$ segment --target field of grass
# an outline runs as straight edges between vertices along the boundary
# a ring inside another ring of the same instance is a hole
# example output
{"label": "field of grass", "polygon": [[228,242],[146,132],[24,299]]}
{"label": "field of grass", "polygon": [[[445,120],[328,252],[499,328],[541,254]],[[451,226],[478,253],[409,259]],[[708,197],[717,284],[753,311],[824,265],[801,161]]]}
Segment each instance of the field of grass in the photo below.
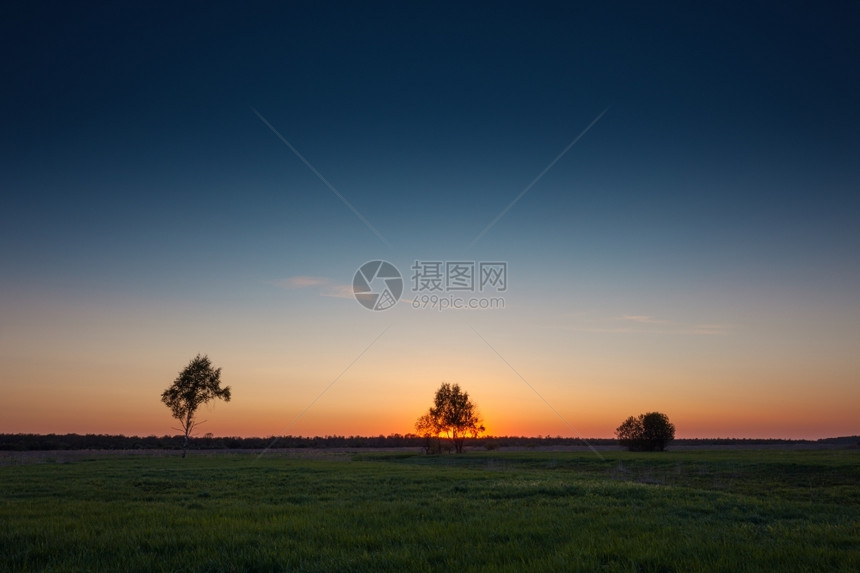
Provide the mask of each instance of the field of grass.
{"label": "field of grass", "polygon": [[0,571],[495,571],[860,571],[860,449],[836,450],[726,450],[653,453],[603,452],[604,460],[589,452],[484,452],[437,456],[401,452],[334,455],[326,458],[191,453],[188,458],[121,455],[83,457],[72,462],[10,463],[0,466]]}

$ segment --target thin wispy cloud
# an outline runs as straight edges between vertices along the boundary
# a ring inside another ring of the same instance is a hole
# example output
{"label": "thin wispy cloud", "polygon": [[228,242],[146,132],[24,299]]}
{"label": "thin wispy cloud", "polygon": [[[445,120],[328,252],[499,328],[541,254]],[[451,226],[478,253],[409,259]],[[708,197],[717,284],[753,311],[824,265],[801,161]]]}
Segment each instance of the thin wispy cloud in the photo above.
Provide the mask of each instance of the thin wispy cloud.
{"label": "thin wispy cloud", "polygon": [[297,289],[315,286],[324,285],[328,283],[330,280],[324,277],[304,276],[294,276],[274,282],[280,286],[287,288]]}
{"label": "thin wispy cloud", "polygon": [[339,284],[330,284],[325,286],[319,293],[323,296],[338,298],[351,299],[355,298],[353,287],[349,285]]}
{"label": "thin wispy cloud", "polygon": [[623,315],[616,320],[635,322],[641,324],[669,324],[669,321],[658,319],[654,317],[646,315]]}
{"label": "thin wispy cloud", "polygon": [[336,282],[326,277],[300,275],[297,276],[274,280],[270,283],[288,290],[295,290],[311,288],[315,289],[321,296],[336,298],[347,298],[349,299],[354,297],[352,286]]}
{"label": "thin wispy cloud", "polygon": [[693,327],[693,334],[714,335],[721,335],[730,333],[732,329],[732,325],[718,324],[700,324]]}
{"label": "thin wispy cloud", "polygon": [[564,330],[580,332],[630,334],[702,335],[724,335],[729,334],[735,329],[732,325],[720,323],[693,323],[670,320],[644,314],[624,314],[613,317],[591,317],[580,314],[569,324],[560,327]]}

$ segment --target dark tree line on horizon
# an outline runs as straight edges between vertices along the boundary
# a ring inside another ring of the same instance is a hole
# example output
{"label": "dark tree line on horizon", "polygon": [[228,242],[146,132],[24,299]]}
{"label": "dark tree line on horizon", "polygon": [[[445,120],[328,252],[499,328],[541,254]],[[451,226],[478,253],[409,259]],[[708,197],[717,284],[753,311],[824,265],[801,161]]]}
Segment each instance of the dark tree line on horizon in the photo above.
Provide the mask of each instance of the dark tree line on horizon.
{"label": "dark tree line on horizon", "polygon": [[[184,435],[134,436],[99,434],[44,434],[18,433],[14,434],[0,434],[0,451],[103,450],[182,450]],[[349,448],[414,448],[420,452],[425,446],[425,438],[416,434],[392,434],[373,436],[346,436],[338,435],[307,437],[297,436],[277,437],[276,449]],[[584,447],[586,443],[582,439],[554,436],[535,437],[521,436],[486,436],[478,438],[465,438],[464,449],[476,448],[483,449],[545,447]],[[860,436],[845,436],[811,440],[783,439],[727,438],[676,439],[673,444],[685,446],[706,446],[815,444],[839,446],[860,446]],[[275,437],[253,437],[206,436],[189,439],[189,450],[200,451],[229,450],[263,450],[271,444]],[[593,446],[618,446],[618,440],[614,438],[591,438],[586,441]]]}

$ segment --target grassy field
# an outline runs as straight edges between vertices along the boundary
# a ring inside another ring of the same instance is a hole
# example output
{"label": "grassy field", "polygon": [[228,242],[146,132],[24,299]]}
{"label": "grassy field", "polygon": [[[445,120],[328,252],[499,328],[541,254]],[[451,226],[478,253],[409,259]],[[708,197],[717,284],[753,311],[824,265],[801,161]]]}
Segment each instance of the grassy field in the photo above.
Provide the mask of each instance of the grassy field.
{"label": "grassy field", "polygon": [[602,460],[590,452],[475,452],[462,455],[428,456],[406,452],[291,456],[256,457],[248,454],[169,456],[95,455],[68,462],[10,463],[0,466],[0,568],[4,571],[345,571],[758,571],[860,571],[860,449],[840,450],[716,450],[638,454],[616,451],[604,452]]}

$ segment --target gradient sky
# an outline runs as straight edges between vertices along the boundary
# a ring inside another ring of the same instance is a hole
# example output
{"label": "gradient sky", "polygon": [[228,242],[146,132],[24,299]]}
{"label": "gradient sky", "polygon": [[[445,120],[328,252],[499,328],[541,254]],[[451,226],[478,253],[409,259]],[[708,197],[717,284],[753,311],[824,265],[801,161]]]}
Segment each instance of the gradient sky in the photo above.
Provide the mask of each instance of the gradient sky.
{"label": "gradient sky", "polygon": [[[679,437],[820,437],[860,433],[860,41],[859,3],[711,3],[299,2],[286,4],[23,2],[0,7],[3,89],[0,94],[0,432],[166,434],[176,425],[158,397],[196,353],[207,353],[233,389],[233,401],[203,408],[200,432],[248,436],[407,433],[442,381],[457,382],[471,393],[493,434],[609,437],[626,416],[659,409],[675,421]],[[506,261],[509,275],[504,309],[431,311],[411,309],[411,265],[416,261]],[[407,280],[403,298],[392,310],[369,312],[351,296],[352,277],[361,263],[381,258],[395,264]],[[479,235],[597,117],[591,128],[479,239]],[[378,233],[379,237],[259,117],[263,116]]]}

